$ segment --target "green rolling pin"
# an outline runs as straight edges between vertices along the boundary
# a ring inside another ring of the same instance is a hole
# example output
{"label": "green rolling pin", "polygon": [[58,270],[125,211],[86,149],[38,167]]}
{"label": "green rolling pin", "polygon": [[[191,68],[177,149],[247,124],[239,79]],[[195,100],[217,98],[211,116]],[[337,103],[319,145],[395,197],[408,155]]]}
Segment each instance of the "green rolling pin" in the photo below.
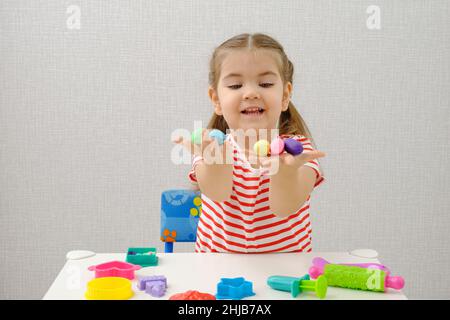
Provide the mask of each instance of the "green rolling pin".
{"label": "green rolling pin", "polygon": [[328,284],[326,277],[320,276],[315,280],[310,280],[310,276],[308,274],[300,278],[283,276],[270,276],[267,281],[267,283],[272,289],[289,292],[291,293],[292,297],[296,298],[298,294],[304,291],[314,291],[319,298],[321,299],[325,298],[327,291]]}

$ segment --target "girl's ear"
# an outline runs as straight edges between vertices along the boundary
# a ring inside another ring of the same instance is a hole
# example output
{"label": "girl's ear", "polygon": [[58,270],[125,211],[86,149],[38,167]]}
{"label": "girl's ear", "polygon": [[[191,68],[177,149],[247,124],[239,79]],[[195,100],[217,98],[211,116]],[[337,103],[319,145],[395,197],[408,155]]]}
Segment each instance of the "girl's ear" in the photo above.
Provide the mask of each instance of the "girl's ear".
{"label": "girl's ear", "polygon": [[218,96],[216,92],[213,87],[210,86],[208,90],[208,94],[214,106],[214,110],[217,115],[223,115]]}
{"label": "girl's ear", "polygon": [[285,86],[284,87],[282,105],[282,111],[286,111],[288,109],[289,103],[291,96],[292,90],[292,86],[291,82],[287,82]]}

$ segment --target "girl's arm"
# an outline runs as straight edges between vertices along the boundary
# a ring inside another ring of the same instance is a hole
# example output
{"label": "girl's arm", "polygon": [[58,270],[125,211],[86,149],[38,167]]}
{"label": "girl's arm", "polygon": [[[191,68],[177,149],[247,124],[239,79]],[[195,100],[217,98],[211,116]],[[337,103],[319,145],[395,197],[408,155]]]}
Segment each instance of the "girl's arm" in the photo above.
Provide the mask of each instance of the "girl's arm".
{"label": "girl's arm", "polygon": [[206,164],[202,159],[195,169],[197,180],[201,193],[205,194],[209,198],[214,201],[222,202],[223,201],[229,200],[230,196],[232,192],[232,180],[233,164]]}
{"label": "girl's arm", "polygon": [[305,203],[315,186],[317,175],[313,168],[304,165],[311,161],[325,156],[325,153],[317,150],[306,151],[296,157],[286,153],[276,157],[271,157],[262,162],[264,168],[270,168],[271,175],[270,177],[269,204],[272,212],[279,217],[285,217],[296,212]]}
{"label": "girl's arm", "polygon": [[201,193],[205,195],[213,201],[221,202],[229,199],[232,193],[233,167],[232,147],[227,140],[220,147],[209,135],[209,130],[203,129],[201,144],[193,144],[189,138],[177,137],[172,142],[182,145],[194,155],[201,158],[196,161],[194,170],[195,174],[195,178]]}
{"label": "girl's arm", "polygon": [[316,174],[314,170],[307,166],[302,166],[293,172],[287,171],[280,171],[271,177],[270,181],[269,202],[271,210],[274,214],[281,218],[286,217],[296,212],[306,202],[314,187],[316,180]]}

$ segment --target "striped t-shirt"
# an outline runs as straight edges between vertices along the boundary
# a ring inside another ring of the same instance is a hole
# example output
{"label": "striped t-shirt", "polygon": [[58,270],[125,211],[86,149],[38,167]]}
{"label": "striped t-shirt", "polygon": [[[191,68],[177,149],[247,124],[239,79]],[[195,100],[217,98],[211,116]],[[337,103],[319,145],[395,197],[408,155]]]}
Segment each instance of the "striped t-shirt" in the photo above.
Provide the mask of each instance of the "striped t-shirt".
{"label": "striped t-shirt", "polygon": [[[256,169],[251,166],[240,147],[229,134],[227,139],[233,147],[233,180],[232,193],[228,201],[219,202],[213,201],[203,194],[201,195],[202,203],[202,208],[197,230],[197,237],[195,247],[195,252],[224,252],[247,253],[288,252],[310,252],[312,248],[312,243],[310,215],[310,195],[299,210],[284,218],[278,218],[269,208],[269,196],[270,176],[263,174],[262,169]],[[314,188],[325,180],[316,159],[305,164],[313,169],[316,173],[316,180]],[[195,167],[202,158],[197,156],[192,160],[192,167],[188,175],[191,182],[196,184]],[[291,136],[302,143],[305,151],[313,150],[310,140],[303,136]],[[284,139],[289,136],[280,136]]]}

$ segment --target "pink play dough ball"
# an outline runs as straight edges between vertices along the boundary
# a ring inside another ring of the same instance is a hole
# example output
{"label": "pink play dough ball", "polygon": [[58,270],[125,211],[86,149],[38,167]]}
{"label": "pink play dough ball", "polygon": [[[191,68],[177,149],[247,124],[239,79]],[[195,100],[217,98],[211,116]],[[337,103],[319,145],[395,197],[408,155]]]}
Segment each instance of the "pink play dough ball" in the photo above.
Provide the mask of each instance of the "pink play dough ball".
{"label": "pink play dough ball", "polygon": [[270,149],[271,155],[278,155],[284,152],[284,142],[281,138],[277,137],[271,142]]}

